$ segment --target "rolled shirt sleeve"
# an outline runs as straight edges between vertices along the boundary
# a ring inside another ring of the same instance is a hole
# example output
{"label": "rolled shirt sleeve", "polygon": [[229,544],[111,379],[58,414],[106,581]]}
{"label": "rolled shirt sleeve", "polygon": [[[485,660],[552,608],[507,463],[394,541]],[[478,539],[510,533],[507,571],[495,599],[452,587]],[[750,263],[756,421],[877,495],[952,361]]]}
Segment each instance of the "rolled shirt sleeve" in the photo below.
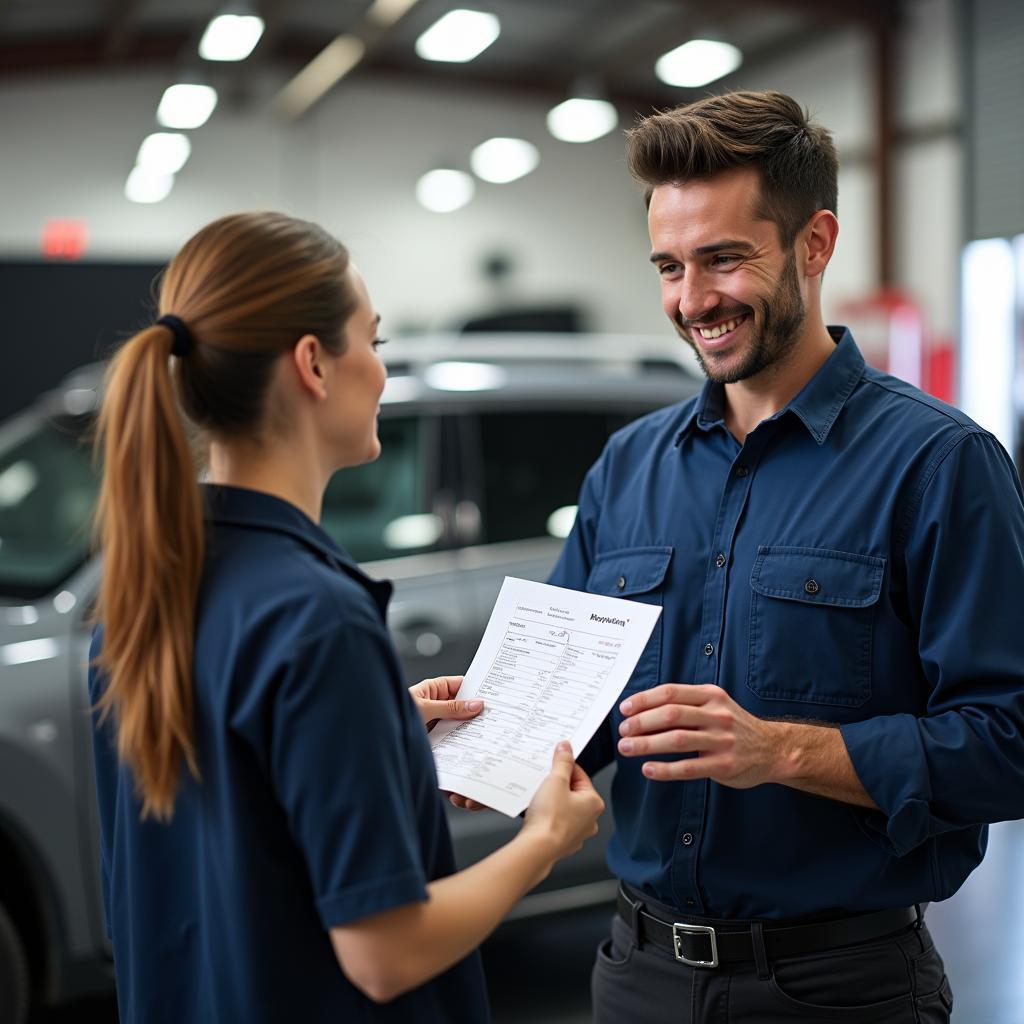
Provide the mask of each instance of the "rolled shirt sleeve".
{"label": "rolled shirt sleeve", "polygon": [[917,631],[920,666],[929,687],[926,715],[886,715],[843,725],[841,730],[857,776],[881,810],[863,814],[862,825],[889,851],[900,857],[931,837],[959,828],[1024,817],[1024,625],[1019,612],[1024,576],[1024,504],[1020,482],[1008,455],[992,436],[975,428],[964,431],[937,456],[925,473],[908,515],[903,550],[910,618]]}

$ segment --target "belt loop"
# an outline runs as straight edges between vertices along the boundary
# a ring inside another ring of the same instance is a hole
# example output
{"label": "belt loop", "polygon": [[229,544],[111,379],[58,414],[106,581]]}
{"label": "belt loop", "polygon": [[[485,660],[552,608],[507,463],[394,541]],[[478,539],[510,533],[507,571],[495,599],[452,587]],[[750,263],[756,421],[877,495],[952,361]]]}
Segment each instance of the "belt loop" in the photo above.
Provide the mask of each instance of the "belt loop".
{"label": "belt loop", "polygon": [[766,982],[770,977],[770,972],[764,939],[763,924],[760,920],[751,923],[751,936],[755,962],[759,979]]}
{"label": "belt loop", "polygon": [[914,925],[916,930],[920,931],[924,923],[924,916],[921,905],[920,903],[916,903],[914,907],[916,914],[916,921]]}
{"label": "belt loop", "polygon": [[630,896],[630,918],[629,922],[633,935],[633,947],[640,950],[641,942],[640,926],[641,928],[640,916],[644,909],[644,903],[639,900],[633,901]]}

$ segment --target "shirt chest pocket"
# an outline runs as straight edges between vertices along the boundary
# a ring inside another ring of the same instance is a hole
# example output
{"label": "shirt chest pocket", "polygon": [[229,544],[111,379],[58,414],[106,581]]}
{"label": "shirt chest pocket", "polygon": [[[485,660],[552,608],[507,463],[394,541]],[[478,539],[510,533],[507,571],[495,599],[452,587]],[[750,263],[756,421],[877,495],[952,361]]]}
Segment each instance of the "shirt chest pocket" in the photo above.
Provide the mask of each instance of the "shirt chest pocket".
{"label": "shirt chest pocket", "polygon": [[752,570],[747,687],[763,699],[858,707],[867,702],[871,695],[872,647],[875,609],[880,595],[885,568],[885,558],[817,548],[760,546]]}
{"label": "shirt chest pocket", "polygon": [[[664,589],[674,549],[670,547],[644,547],[618,550],[597,555],[585,587],[591,593],[632,600],[661,607],[663,603]],[[629,692],[658,685],[662,636],[662,616],[658,617],[650,638],[624,691]]]}

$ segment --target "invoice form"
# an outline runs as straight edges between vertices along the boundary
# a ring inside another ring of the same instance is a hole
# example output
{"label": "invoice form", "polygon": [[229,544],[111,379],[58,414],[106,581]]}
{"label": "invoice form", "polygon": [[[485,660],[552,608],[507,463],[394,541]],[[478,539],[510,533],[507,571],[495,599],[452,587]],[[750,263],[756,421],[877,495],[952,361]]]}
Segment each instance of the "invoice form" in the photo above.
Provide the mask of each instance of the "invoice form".
{"label": "invoice form", "polygon": [[461,794],[511,816],[521,814],[550,769],[553,750],[559,739],[570,739],[574,756],[579,754],[611,709],[627,683],[660,614],[660,607],[506,577],[479,647],[460,687],[459,700],[482,698],[485,708],[477,718],[462,722],[440,721],[430,735],[441,789]]}

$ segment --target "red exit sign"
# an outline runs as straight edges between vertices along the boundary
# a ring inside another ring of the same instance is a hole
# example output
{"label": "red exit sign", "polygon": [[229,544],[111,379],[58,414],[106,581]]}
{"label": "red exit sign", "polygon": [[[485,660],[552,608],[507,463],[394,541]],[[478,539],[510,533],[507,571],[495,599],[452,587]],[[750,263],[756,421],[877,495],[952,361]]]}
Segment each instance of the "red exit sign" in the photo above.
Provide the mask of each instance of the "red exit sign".
{"label": "red exit sign", "polygon": [[44,226],[42,238],[42,250],[45,258],[73,260],[80,258],[84,253],[87,242],[87,226],[85,221],[80,219],[55,218],[47,221]]}

